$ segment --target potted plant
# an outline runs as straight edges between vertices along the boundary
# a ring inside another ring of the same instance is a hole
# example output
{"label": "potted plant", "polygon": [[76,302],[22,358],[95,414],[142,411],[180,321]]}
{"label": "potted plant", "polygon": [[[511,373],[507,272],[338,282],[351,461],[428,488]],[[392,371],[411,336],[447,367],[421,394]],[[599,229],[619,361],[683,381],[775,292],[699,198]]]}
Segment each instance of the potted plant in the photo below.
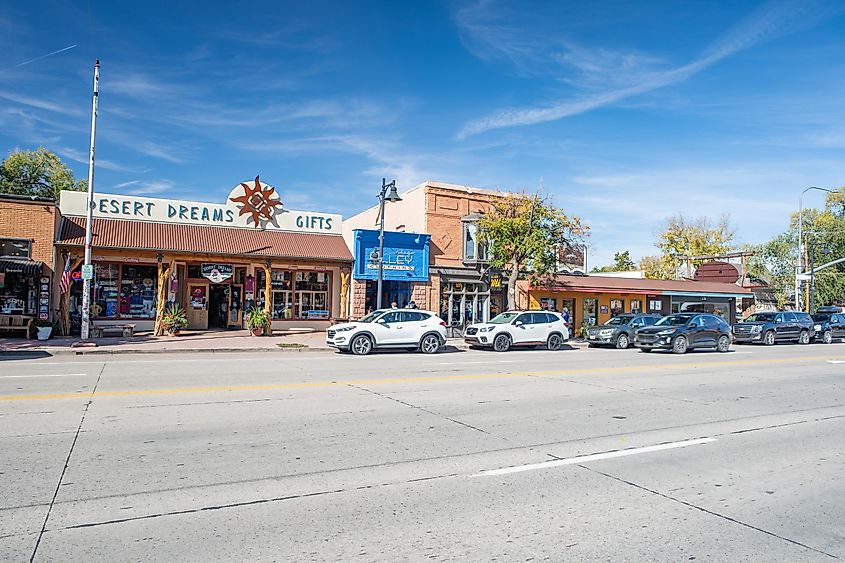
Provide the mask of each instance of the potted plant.
{"label": "potted plant", "polygon": [[270,316],[264,309],[251,309],[247,314],[246,323],[248,328],[254,336],[259,336],[263,335],[265,330],[270,324]]}
{"label": "potted plant", "polygon": [[165,331],[171,336],[178,336],[181,330],[187,327],[188,323],[184,309],[178,305],[171,304],[166,308],[162,317],[162,325]]}
{"label": "potted plant", "polygon": [[51,336],[53,329],[53,323],[49,321],[40,319],[36,319],[33,324],[35,328],[38,341],[44,341],[48,340]]}

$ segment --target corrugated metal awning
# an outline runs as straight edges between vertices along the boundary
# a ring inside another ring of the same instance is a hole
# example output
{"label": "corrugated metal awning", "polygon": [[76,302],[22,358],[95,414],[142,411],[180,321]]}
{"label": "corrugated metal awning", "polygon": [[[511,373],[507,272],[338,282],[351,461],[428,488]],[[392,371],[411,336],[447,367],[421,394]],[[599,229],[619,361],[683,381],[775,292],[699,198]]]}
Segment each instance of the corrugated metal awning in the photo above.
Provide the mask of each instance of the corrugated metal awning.
{"label": "corrugated metal awning", "polygon": [[0,259],[0,273],[17,273],[29,276],[40,276],[42,272],[43,262],[22,258],[4,257]]}
{"label": "corrugated metal awning", "polygon": [[[166,252],[250,256],[268,258],[316,259],[334,261],[351,262],[353,258],[342,236],[267,230],[166,223],[161,223],[95,218],[93,222],[93,247],[98,248],[150,250],[160,252]],[[85,218],[65,216],[63,220],[57,244],[72,246],[84,246],[85,232]]]}

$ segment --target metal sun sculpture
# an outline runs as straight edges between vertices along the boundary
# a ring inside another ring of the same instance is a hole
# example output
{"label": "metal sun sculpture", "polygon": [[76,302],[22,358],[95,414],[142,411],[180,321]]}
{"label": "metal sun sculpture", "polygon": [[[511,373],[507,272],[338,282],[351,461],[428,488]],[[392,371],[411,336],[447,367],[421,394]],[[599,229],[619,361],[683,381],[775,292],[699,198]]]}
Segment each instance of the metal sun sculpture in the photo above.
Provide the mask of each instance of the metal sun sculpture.
{"label": "metal sun sculpture", "polygon": [[268,186],[263,188],[257,175],[254,181],[254,186],[250,186],[247,182],[239,184],[244,188],[244,195],[230,198],[230,201],[242,204],[239,215],[252,214],[251,218],[255,226],[260,226],[262,218],[271,222],[276,207],[282,207],[282,200],[272,197],[275,193],[275,188]]}

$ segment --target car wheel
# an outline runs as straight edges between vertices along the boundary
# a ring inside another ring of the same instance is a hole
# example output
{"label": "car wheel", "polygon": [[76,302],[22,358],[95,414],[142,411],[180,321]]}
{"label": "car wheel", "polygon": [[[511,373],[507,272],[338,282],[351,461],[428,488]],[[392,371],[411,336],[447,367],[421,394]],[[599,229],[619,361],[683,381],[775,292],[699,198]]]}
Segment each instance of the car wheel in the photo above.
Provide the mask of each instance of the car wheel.
{"label": "car wheel", "polygon": [[628,349],[630,342],[629,338],[626,333],[621,333],[618,337],[616,341],[616,345],[615,345],[617,349]]}
{"label": "car wheel", "polygon": [[359,335],[354,338],[350,344],[350,349],[354,355],[367,355],[372,351],[373,347],[372,339],[365,335]]}
{"label": "car wheel", "polygon": [[498,352],[503,352],[507,351],[510,347],[511,343],[509,336],[505,334],[500,334],[495,337],[493,344],[493,349]]}
{"label": "car wheel", "polygon": [[684,336],[677,336],[674,341],[672,348],[672,352],[676,354],[683,354],[687,352],[688,348],[688,339]]}
{"label": "car wheel", "polygon": [[799,344],[809,344],[810,340],[810,336],[808,331],[801,331],[798,341]]}
{"label": "car wheel", "polygon": [[823,333],[822,339],[823,343],[828,344],[832,343],[833,338],[832,336],[832,332],[828,330]]}
{"label": "car wheel", "polygon": [[724,353],[729,351],[730,347],[730,339],[727,335],[723,335],[718,338],[717,344],[717,350]]}
{"label": "car wheel", "polygon": [[560,350],[562,345],[563,341],[562,337],[558,334],[551,334],[548,338],[547,342],[547,346],[548,350],[555,351]]}
{"label": "car wheel", "polygon": [[763,339],[763,343],[768,346],[774,345],[776,341],[774,331],[770,331],[766,332]]}
{"label": "car wheel", "polygon": [[425,336],[422,340],[420,345],[420,349],[423,353],[428,354],[433,354],[439,351],[441,346],[440,339],[434,335],[430,334]]}

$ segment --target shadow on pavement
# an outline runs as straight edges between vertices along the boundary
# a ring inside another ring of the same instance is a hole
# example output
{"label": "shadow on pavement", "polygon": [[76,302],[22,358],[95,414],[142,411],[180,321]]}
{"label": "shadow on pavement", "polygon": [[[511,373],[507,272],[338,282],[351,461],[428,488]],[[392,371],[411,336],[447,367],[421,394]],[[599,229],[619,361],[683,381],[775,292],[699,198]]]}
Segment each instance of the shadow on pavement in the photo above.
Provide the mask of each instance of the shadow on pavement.
{"label": "shadow on pavement", "polygon": [[6,351],[0,352],[0,361],[9,360],[27,360],[42,359],[54,356],[47,351],[30,351],[22,350],[20,351]]}

